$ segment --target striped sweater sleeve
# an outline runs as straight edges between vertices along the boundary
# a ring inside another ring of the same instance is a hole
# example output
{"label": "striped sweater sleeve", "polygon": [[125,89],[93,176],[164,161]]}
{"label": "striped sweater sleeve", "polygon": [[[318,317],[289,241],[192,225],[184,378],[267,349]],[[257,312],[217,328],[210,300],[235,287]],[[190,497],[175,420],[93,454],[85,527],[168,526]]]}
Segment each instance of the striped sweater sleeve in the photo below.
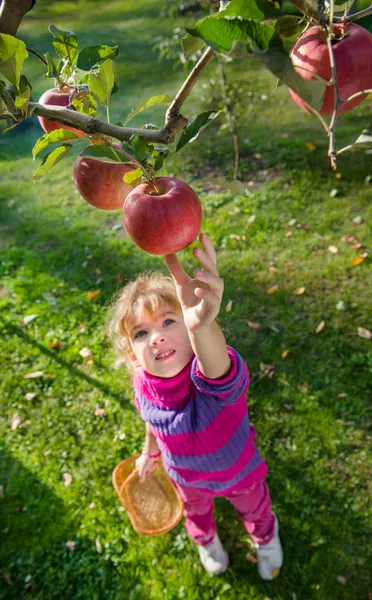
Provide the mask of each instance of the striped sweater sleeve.
{"label": "striped sweater sleeve", "polygon": [[217,400],[223,404],[233,404],[248,390],[249,384],[249,373],[247,365],[240,355],[232,348],[227,346],[228,352],[231,359],[231,367],[229,372],[225,377],[218,379],[210,379],[204,376],[200,370],[196,358],[193,361],[191,372],[191,378],[196,387],[199,391],[212,396]]}

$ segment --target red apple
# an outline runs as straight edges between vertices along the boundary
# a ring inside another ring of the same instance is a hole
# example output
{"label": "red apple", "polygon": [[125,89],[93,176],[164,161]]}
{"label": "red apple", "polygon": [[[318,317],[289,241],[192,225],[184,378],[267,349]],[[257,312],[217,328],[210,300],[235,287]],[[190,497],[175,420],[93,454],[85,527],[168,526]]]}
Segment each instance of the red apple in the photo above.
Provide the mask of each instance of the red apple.
{"label": "red apple", "polygon": [[73,175],[74,180],[80,194],[87,202],[96,207],[106,210],[116,210],[123,207],[124,201],[130,192],[135,188],[122,180],[125,174],[137,168],[136,165],[129,163],[120,163],[110,162],[90,157],[82,156],[78,156],[74,164]]}
{"label": "red apple", "polygon": [[166,177],[160,177],[154,180],[154,184],[149,182],[140,185],[133,190],[127,197],[124,204],[124,222],[128,233],[136,245],[149,254],[160,255],[175,253],[185,248],[194,241],[200,231],[202,220],[202,210],[199,198],[189,185],[178,179]]}
{"label": "red apple", "polygon": [[[337,36],[344,35],[343,39],[335,40],[332,44],[335,61],[340,98],[344,100],[358,92],[372,88],[372,34],[362,27],[355,24],[334,24],[334,31]],[[331,80],[331,68],[325,32],[318,26],[314,26],[307,30],[296,42],[290,54],[293,65],[300,76],[304,79],[314,79],[312,72],[326,80]],[[335,99],[334,86],[326,86],[323,104],[319,112],[324,116],[331,116],[334,109]],[[344,104],[339,104],[337,114],[345,113],[363,101],[368,94],[359,96],[353,100]],[[299,106],[311,113],[306,103],[290,89],[291,95]]]}
{"label": "red apple", "polygon": [[[41,96],[39,100],[39,104],[53,106],[61,106],[65,107],[70,104],[69,93],[60,90],[56,88],[48,90]],[[54,121],[39,116],[38,119],[40,124],[42,128],[45,132],[50,132],[62,128],[73,132],[80,137],[84,137],[88,134],[82,131],[69,126],[60,124]]]}

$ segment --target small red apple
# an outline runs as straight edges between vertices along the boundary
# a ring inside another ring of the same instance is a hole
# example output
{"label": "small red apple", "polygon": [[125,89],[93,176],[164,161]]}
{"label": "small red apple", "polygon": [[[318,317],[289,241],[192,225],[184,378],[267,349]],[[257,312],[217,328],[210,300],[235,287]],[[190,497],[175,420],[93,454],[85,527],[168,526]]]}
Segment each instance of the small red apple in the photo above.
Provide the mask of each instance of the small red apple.
{"label": "small red apple", "polygon": [[[372,34],[362,27],[355,24],[334,24],[334,32],[337,37],[345,36],[340,39],[335,40],[332,44],[335,61],[340,99],[344,100],[358,92],[372,88]],[[299,37],[290,53],[291,61],[297,72],[304,79],[314,79],[312,73],[330,82],[332,76],[328,48],[324,31],[317,25],[307,30],[303,35]],[[334,86],[327,86],[325,91],[323,104],[319,112],[324,116],[331,116],[334,110],[335,100]],[[359,96],[353,100],[344,104],[339,104],[337,114],[341,114],[349,111],[364,100],[368,94]],[[294,92],[290,90],[291,95],[299,106],[307,111],[311,112],[305,102]]]}
{"label": "small red apple", "polygon": [[78,156],[74,164],[73,175],[74,180],[80,194],[87,202],[96,207],[106,210],[116,210],[123,207],[124,201],[130,192],[135,188],[123,181],[125,174],[137,168],[136,165],[129,163],[110,162],[90,157],[82,156]]}
{"label": "small red apple", "polygon": [[190,186],[177,178],[159,177],[153,183],[149,182],[139,185],[128,195],[124,203],[124,222],[128,233],[136,245],[149,254],[164,255],[175,253],[185,248],[194,241],[200,231],[202,220],[202,210],[199,198]]}
{"label": "small red apple", "polygon": [[[57,88],[52,89],[48,90],[41,96],[39,100],[39,104],[45,105],[56,106],[61,106],[65,107],[70,104],[69,93],[64,91]],[[59,129],[65,129],[73,132],[80,137],[84,137],[88,134],[82,131],[69,126],[60,124],[54,121],[39,116],[38,119],[40,124],[42,128],[45,132],[50,132]]]}

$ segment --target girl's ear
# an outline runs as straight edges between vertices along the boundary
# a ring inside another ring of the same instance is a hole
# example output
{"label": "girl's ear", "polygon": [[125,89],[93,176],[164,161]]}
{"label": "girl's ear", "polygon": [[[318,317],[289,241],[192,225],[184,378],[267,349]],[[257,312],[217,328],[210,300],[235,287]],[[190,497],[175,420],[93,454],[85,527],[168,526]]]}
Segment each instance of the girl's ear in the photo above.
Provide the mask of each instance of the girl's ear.
{"label": "girl's ear", "polygon": [[139,366],[139,364],[136,356],[132,348],[130,346],[128,349],[128,357],[130,361],[133,368],[135,368]]}

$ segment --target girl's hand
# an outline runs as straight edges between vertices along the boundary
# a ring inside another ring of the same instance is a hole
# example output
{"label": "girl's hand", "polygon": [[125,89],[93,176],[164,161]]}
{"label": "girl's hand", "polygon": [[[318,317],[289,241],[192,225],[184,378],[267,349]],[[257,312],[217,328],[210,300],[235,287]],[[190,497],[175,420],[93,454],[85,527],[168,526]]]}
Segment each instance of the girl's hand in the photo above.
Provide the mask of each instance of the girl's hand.
{"label": "girl's hand", "polygon": [[146,455],[142,454],[136,459],[135,466],[137,471],[140,479],[141,483],[143,483],[149,474],[155,470],[158,466],[159,462],[158,458],[151,458]]}
{"label": "girl's hand", "polygon": [[176,284],[177,295],[180,302],[183,313],[185,324],[188,330],[192,332],[200,330],[214,322],[219,312],[222,299],[224,286],[223,281],[219,276],[216,264],[217,262],[216,252],[211,242],[207,236],[203,233],[198,237],[203,249],[199,247],[194,249],[193,254],[200,264],[200,268],[194,270],[194,274],[195,278],[192,278],[186,273],[175,254],[167,255],[164,257],[166,265]]}

